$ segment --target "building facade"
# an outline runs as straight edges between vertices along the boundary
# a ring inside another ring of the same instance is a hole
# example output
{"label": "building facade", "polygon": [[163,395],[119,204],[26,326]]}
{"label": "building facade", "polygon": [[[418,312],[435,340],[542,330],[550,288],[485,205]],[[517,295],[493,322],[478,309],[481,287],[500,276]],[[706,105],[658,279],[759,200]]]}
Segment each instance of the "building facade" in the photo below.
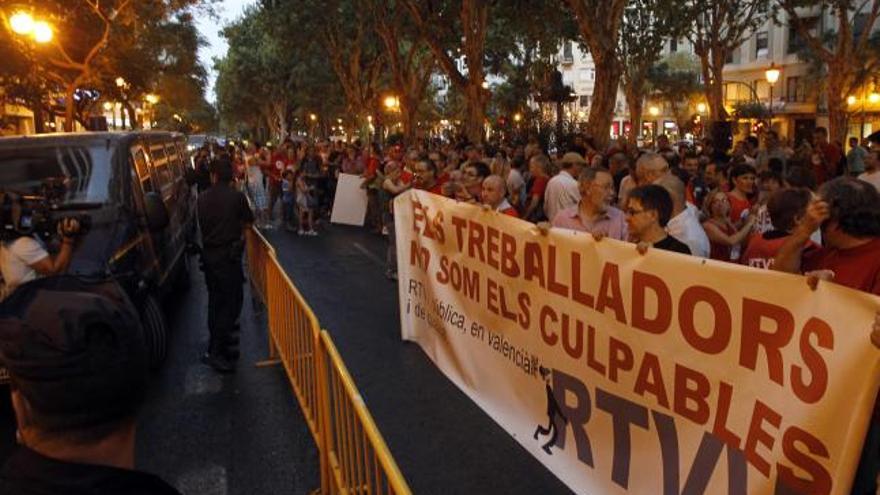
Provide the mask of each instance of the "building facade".
{"label": "building facade", "polygon": [[[736,123],[735,134],[741,136],[756,132],[757,118],[737,117],[737,109],[754,103],[770,110],[771,127],[783,137],[795,143],[810,136],[816,127],[828,125],[827,109],[814,69],[797,55],[805,48],[805,42],[787,22],[787,15],[780,13],[779,24],[770,19],[746,37],[746,41],[732,52],[724,69],[724,103],[727,111]],[[594,65],[590,53],[582,53],[576,43],[565,43],[559,54],[558,67],[566,84],[573,88],[578,98],[577,111],[588,114],[595,81]],[[850,112],[848,136],[863,137],[880,128],[880,83],[875,79],[847,99]],[[647,97],[644,106],[643,127],[639,135],[642,139],[648,140],[656,133],[665,133],[677,139],[693,137],[679,131],[667,105]],[[612,135],[628,131],[630,118],[623,95],[619,92]],[[661,58],[680,52],[693,55],[692,45],[685,40],[671,40],[666,43]],[[835,30],[837,19],[830,15],[823,17],[816,15],[811,22],[817,31]],[[687,111],[698,120],[706,115],[705,102],[691,102]],[[859,35],[867,14],[854,15],[853,29],[855,36]],[[772,67],[779,71],[778,80],[772,85],[767,81],[766,71]]]}

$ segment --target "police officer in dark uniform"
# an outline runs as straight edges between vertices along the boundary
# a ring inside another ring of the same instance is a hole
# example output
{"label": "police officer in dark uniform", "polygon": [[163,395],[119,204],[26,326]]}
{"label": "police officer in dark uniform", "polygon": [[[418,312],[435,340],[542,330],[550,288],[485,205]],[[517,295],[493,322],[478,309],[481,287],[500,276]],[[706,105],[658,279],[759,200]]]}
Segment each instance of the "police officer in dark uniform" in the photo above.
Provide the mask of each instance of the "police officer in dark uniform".
{"label": "police officer in dark uniform", "polygon": [[235,368],[234,364],[238,356],[238,327],[237,322],[243,303],[243,282],[242,259],[245,229],[249,229],[255,218],[245,196],[231,186],[233,175],[233,167],[228,157],[222,156],[212,161],[210,168],[212,186],[198,197],[198,217],[202,241],[202,260],[209,297],[208,324],[210,335],[209,349],[202,360],[219,372],[232,372]]}

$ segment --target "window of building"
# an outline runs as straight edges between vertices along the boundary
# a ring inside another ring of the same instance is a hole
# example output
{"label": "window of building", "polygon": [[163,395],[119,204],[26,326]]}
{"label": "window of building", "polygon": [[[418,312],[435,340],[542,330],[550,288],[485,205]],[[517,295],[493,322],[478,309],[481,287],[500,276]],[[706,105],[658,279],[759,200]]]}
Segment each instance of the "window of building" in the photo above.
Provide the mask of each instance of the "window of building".
{"label": "window of building", "polygon": [[674,38],[670,40],[670,47],[669,49],[670,53],[676,53],[678,50],[678,40]]}
{"label": "window of building", "polygon": [[769,48],[769,39],[767,31],[757,32],[755,39],[755,58],[765,58],[768,56]]}
{"label": "window of building", "polygon": [[734,63],[734,57],[735,49],[729,50],[725,58],[725,62],[726,64],[730,64]]}
{"label": "window of building", "polygon": [[[787,53],[796,53],[802,50],[806,45],[805,40],[800,35],[797,30],[793,25],[789,25],[788,45]],[[805,18],[804,21],[812,34],[816,33],[818,28],[819,20],[818,15],[813,17]]]}
{"label": "window of building", "polygon": [[804,84],[800,77],[788,77],[786,81],[786,101],[791,102],[806,102],[806,92]]}
{"label": "window of building", "polygon": [[585,108],[590,106],[591,100],[591,95],[583,95],[579,96],[579,105],[581,108]]}
{"label": "window of building", "polygon": [[582,81],[590,81],[594,80],[594,69],[588,69],[584,68],[579,70],[579,80]]}
{"label": "window of building", "polygon": [[568,41],[563,44],[563,62],[569,63],[573,62],[573,46],[572,42]]}

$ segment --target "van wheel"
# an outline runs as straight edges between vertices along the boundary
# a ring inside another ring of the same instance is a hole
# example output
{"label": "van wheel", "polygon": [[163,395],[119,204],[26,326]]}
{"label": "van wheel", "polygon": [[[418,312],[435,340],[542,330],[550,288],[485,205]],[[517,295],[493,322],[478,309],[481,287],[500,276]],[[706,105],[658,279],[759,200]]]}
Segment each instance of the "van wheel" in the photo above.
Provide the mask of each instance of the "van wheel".
{"label": "van wheel", "polygon": [[141,317],[148,354],[148,362],[151,369],[157,369],[165,359],[167,354],[167,326],[163,311],[158,301],[154,295],[150,294],[144,299],[141,313]]}

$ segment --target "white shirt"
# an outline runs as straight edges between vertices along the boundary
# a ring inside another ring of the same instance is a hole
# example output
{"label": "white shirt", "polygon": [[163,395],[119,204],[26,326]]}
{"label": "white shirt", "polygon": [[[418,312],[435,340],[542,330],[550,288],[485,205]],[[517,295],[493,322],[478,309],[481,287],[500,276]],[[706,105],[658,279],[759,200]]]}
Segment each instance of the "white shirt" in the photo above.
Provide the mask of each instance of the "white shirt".
{"label": "white shirt", "polygon": [[548,219],[553,219],[562,210],[569,208],[578,204],[580,200],[580,194],[577,181],[567,170],[562,170],[555,176],[550,179],[546,188],[544,202],[544,213]]}
{"label": "white shirt", "polygon": [[880,192],[880,171],[875,171],[871,173],[865,172],[859,175],[857,179],[867,182],[871,184]]}
{"label": "white shirt", "polygon": [[3,277],[4,287],[0,288],[0,300],[11,292],[18,286],[37,278],[37,272],[30,266],[47,257],[48,253],[36,239],[24,235],[13,241],[0,243],[0,273]]}
{"label": "white shirt", "polygon": [[708,258],[710,254],[710,242],[704,230],[699,221],[699,216],[696,207],[688,203],[686,209],[674,217],[668,222],[666,230],[669,235],[688,245],[693,255],[704,258]]}

